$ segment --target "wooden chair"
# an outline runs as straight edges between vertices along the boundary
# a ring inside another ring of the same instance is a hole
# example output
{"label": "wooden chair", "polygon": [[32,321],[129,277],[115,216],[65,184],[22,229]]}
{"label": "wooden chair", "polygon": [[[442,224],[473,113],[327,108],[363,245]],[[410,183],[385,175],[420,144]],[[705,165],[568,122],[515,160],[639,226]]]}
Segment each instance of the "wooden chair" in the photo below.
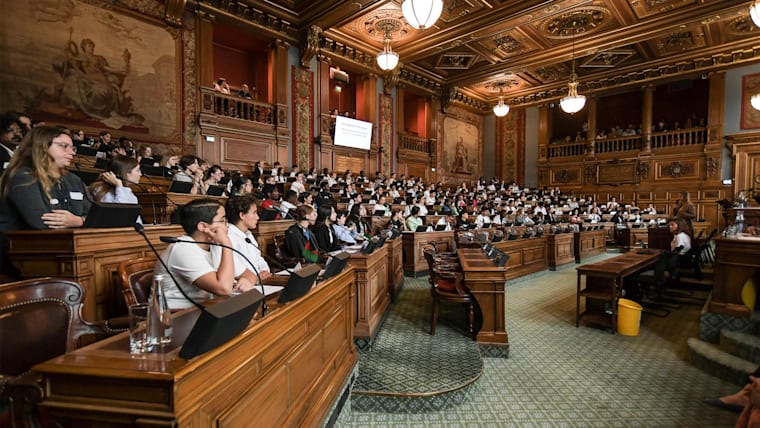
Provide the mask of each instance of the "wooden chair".
{"label": "wooden chair", "polygon": [[275,249],[275,258],[278,259],[281,264],[286,267],[291,268],[295,267],[299,263],[305,263],[305,259],[290,256],[285,249],[284,236],[279,235],[275,235],[273,238]]}
{"label": "wooden chair", "polygon": [[84,290],[78,283],[62,279],[50,278],[37,278],[0,285],[0,371],[0,403],[7,403],[12,427],[39,426],[39,419],[35,404],[46,395],[41,377],[29,371],[33,366],[77,348],[80,338],[86,335],[106,336],[125,330],[112,326],[110,322],[89,323],[82,320],[81,311],[84,300]]}
{"label": "wooden chair", "polygon": [[122,291],[127,307],[139,303],[148,303],[148,302],[155,264],[157,260],[155,256],[150,256],[130,260],[126,260],[121,263],[118,268],[118,272],[122,285]]}
{"label": "wooden chair", "polygon": [[430,274],[429,279],[431,287],[431,295],[433,302],[431,325],[431,335],[435,335],[435,330],[438,318],[440,302],[449,302],[465,304],[466,308],[468,326],[468,330],[471,336],[474,336],[475,308],[475,300],[469,289],[462,284],[463,276],[461,272],[454,270],[454,266],[441,262],[436,262],[432,249],[426,248],[423,253],[428,264]]}

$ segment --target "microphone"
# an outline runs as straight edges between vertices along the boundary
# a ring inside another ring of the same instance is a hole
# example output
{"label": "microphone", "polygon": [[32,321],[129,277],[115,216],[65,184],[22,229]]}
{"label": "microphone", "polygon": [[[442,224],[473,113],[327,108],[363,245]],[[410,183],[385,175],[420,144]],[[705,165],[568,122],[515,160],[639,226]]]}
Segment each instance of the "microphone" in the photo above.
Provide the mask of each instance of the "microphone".
{"label": "microphone", "polygon": [[172,279],[182,295],[187,300],[191,303],[201,311],[206,313],[206,308],[201,304],[197,302],[188,296],[183,288],[177,280],[173,276],[170,270],[161,257],[156,249],[150,241],[146,235],[144,229],[144,225],[140,223],[135,223],[134,226],[135,231],[141,235],[145,240],[148,245],[154,254],[156,255],[157,259]]}
{"label": "microphone", "polygon": [[204,241],[184,240],[169,236],[160,236],[159,238],[161,242],[170,243],[190,243],[211,245],[229,249],[238,254],[246,261],[253,270],[253,272],[257,275],[262,295],[266,297],[262,301],[262,317],[264,317],[267,312],[266,295],[263,282],[258,270],[248,257],[243,253],[235,248],[224,244]]}
{"label": "microphone", "polygon": [[294,271],[286,267],[280,263],[275,259],[267,255],[262,251],[261,251],[260,247],[253,243],[253,242],[250,238],[246,237],[245,242],[258,249],[261,255],[267,262],[271,263],[293,275]]}
{"label": "microphone", "polygon": [[[168,196],[167,192],[162,192],[164,193],[159,192],[164,198],[176,208],[180,208],[182,206],[174,201]],[[147,175],[142,175],[142,177],[146,179],[157,191],[160,187]],[[154,207],[154,224],[157,224],[156,217],[156,212]],[[152,202],[155,207],[155,203],[152,199]],[[139,183],[135,183],[140,186],[143,187]],[[168,223],[172,223],[170,218]],[[148,191],[147,193],[156,193]],[[165,210],[164,213],[165,215]]]}
{"label": "microphone", "polygon": [[[151,201],[151,205],[153,221],[153,225],[157,225],[157,214],[155,204],[155,199],[150,197]],[[145,192],[147,193],[151,193],[149,189],[141,184],[137,182],[135,182],[125,179],[123,179],[124,182],[135,185]]]}

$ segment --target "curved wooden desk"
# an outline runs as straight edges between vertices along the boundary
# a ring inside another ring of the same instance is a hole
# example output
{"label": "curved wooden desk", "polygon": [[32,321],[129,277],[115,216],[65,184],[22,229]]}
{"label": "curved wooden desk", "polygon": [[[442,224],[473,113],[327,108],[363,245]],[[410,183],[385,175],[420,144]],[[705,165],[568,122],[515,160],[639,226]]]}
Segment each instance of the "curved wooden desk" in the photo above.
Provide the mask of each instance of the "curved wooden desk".
{"label": "curved wooden desk", "polygon": [[[246,331],[216,349],[190,360],[182,360],[177,356],[181,344],[175,344],[165,353],[129,355],[128,333],[115,336],[36,366],[32,369],[45,377],[47,397],[40,403],[64,426],[88,427],[101,426],[180,426],[208,427],[227,426],[238,427],[261,426],[321,426],[348,385],[358,360],[353,341],[352,311],[354,271],[349,267],[339,275],[321,284],[304,297],[274,310],[263,319],[255,320]],[[180,338],[182,329],[193,323],[195,309],[177,315],[174,322],[175,335]]]}

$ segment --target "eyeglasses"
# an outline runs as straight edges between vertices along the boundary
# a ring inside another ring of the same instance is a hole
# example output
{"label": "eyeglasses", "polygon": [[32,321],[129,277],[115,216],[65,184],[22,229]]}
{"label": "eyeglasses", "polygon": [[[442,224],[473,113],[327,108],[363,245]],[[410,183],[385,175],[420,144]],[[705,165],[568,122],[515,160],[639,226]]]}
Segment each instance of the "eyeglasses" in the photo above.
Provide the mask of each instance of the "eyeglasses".
{"label": "eyeglasses", "polygon": [[71,144],[57,142],[53,142],[51,143],[56,145],[65,151],[71,150],[74,153],[78,152],[77,151],[77,147],[75,145]]}

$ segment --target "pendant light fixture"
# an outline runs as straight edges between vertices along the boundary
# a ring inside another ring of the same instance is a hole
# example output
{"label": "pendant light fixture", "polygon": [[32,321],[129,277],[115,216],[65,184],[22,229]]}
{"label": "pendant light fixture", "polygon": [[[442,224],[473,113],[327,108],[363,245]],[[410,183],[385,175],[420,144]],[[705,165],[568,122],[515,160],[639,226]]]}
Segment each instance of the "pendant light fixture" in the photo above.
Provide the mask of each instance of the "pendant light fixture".
{"label": "pendant light fixture", "polygon": [[752,107],[757,110],[760,110],[760,94],[756,94],[752,96],[750,100]]}
{"label": "pendant light fixture", "polygon": [[501,86],[499,89],[499,99],[498,104],[493,107],[493,111],[495,116],[500,117],[504,117],[509,113],[510,109],[509,105],[505,104],[503,98],[503,94]]}
{"label": "pendant light fixture", "polygon": [[384,50],[377,54],[377,65],[384,71],[389,71],[395,69],[399,61],[399,55],[391,50],[391,34],[392,26],[389,24],[383,28],[385,36],[384,37]]}
{"label": "pendant light fixture", "polygon": [[756,26],[760,27],[760,0],[754,0],[749,9],[749,13],[751,18],[753,22]]}
{"label": "pendant light fixture", "polygon": [[442,0],[404,0],[402,4],[402,13],[408,24],[414,28],[420,30],[424,30],[432,26],[441,15],[443,4]]}
{"label": "pendant light fixture", "polygon": [[573,21],[572,26],[573,30],[572,39],[572,71],[570,76],[570,80],[568,84],[568,95],[560,100],[561,109],[566,113],[573,114],[581,110],[585,105],[586,101],[586,97],[578,94],[577,89],[578,84],[577,75],[575,72],[574,49],[574,41],[576,33],[576,21]]}

